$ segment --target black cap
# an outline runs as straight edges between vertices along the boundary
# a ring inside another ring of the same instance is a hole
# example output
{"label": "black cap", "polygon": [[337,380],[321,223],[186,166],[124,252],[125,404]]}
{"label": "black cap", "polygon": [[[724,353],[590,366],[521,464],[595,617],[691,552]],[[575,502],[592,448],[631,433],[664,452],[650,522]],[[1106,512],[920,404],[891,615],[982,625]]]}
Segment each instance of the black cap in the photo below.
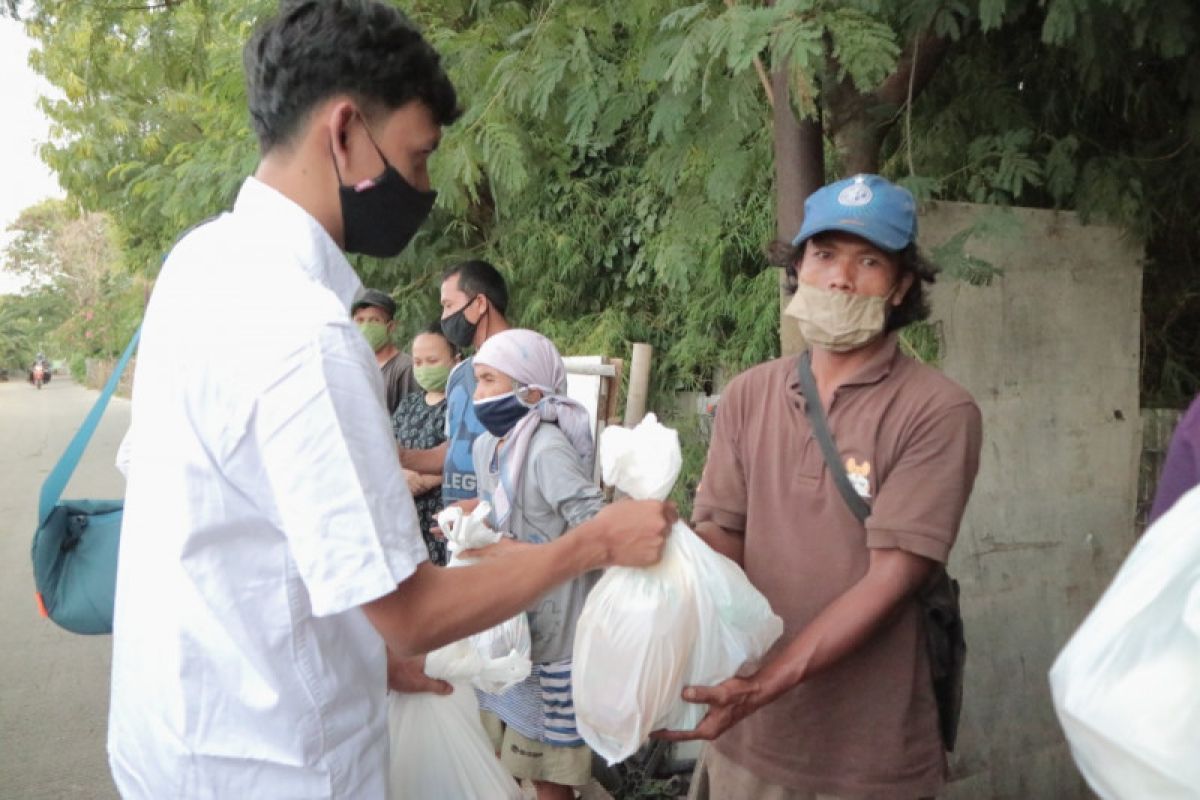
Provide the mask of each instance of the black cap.
{"label": "black cap", "polygon": [[350,308],[350,315],[356,314],[357,310],[365,306],[373,306],[381,309],[390,317],[395,317],[396,303],[389,295],[379,290],[370,288],[363,288],[356,296]]}

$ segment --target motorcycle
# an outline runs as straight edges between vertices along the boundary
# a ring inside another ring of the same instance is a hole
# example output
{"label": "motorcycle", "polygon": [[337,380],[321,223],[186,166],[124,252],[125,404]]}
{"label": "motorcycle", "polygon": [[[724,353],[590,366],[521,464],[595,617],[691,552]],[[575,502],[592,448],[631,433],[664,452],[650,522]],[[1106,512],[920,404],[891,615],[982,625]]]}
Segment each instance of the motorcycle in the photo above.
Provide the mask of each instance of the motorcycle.
{"label": "motorcycle", "polygon": [[29,369],[27,375],[29,383],[39,389],[45,384],[50,382],[51,378],[52,370],[48,361],[39,357]]}

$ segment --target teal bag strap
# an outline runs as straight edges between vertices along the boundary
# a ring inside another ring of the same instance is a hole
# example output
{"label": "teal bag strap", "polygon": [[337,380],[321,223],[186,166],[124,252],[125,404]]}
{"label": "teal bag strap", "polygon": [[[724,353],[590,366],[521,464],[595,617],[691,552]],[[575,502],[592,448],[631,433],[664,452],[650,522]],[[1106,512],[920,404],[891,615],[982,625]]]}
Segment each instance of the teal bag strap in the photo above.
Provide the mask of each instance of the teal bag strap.
{"label": "teal bag strap", "polygon": [[140,326],[135,332],[99,397],[55,466],[44,481],[41,489],[39,503],[39,522],[43,524],[60,499],[98,425],[101,418],[139,341]]}

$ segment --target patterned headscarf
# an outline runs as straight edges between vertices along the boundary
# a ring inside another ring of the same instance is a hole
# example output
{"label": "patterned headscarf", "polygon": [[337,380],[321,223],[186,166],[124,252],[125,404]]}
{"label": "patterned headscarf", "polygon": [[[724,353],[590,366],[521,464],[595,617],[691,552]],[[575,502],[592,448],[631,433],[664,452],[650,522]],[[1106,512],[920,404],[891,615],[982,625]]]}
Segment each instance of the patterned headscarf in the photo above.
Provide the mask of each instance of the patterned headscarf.
{"label": "patterned headscarf", "polygon": [[567,396],[566,368],[557,349],[549,339],[534,331],[523,329],[510,329],[487,339],[474,357],[474,364],[490,367],[510,376],[519,386],[539,389],[544,397],[514,427],[505,439],[499,459],[500,480],[492,500],[498,526],[503,526],[509,519],[513,500],[516,496],[531,438],[542,421],[553,422],[561,429],[584,462],[589,462],[593,452],[591,421],[588,412],[581,404]]}

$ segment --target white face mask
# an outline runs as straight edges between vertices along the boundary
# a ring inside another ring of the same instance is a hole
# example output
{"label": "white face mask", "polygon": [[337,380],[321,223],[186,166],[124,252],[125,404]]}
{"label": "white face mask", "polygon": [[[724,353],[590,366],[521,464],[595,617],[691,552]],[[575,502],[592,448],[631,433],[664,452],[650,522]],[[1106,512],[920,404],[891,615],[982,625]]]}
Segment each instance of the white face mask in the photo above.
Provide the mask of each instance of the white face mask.
{"label": "white face mask", "polygon": [[822,289],[800,281],[795,294],[784,313],[796,319],[802,336],[809,344],[837,353],[855,350],[882,336],[886,322],[888,302],[895,290],[884,296],[872,296]]}

